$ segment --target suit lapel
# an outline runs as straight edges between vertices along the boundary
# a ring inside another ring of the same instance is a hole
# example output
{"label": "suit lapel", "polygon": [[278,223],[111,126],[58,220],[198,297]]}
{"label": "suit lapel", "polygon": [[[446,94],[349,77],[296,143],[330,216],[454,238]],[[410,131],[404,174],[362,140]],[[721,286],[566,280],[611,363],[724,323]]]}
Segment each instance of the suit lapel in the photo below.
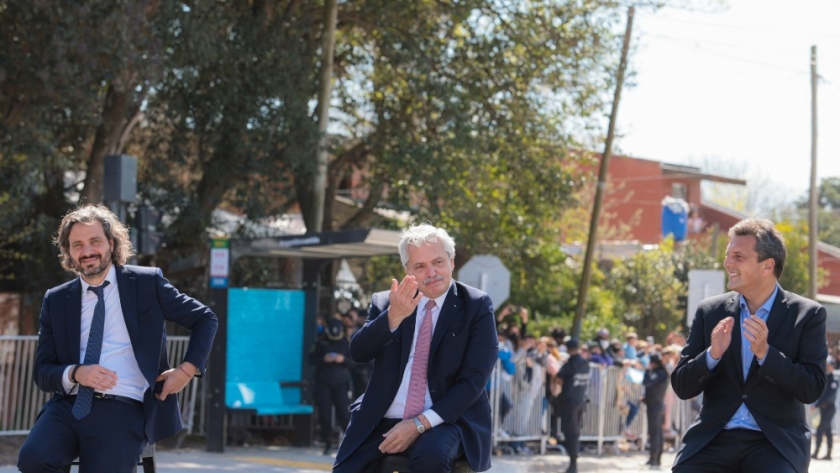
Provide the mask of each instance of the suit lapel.
{"label": "suit lapel", "polygon": [[787,298],[785,293],[781,287],[779,287],[778,291],[767,320],[768,334],[768,345],[775,346],[773,342],[776,336],[786,336],[789,334],[779,334],[781,324],[787,315],[788,310],[787,303]]}
{"label": "suit lapel", "polygon": [[740,304],[740,297],[736,294],[729,302],[726,307],[727,312],[726,316],[732,316],[734,321],[730,346],[727,352],[733,355],[737,376],[742,385],[744,382],[744,372],[742,352],[743,343],[742,342],[742,330],[740,318],[741,311]]}
{"label": "suit lapel", "polygon": [[[124,266],[116,266],[117,281],[121,307],[126,327],[133,347],[138,347],[137,299],[136,280],[134,274],[130,273]],[[141,358],[137,357],[138,361]]]}
{"label": "suit lapel", "polygon": [[447,333],[450,325],[461,307],[462,303],[457,293],[457,286],[453,283],[443,303],[434,331],[430,347],[430,360],[433,355]]}
{"label": "suit lapel", "polygon": [[66,325],[64,329],[67,337],[67,341],[74,364],[80,363],[81,331],[81,289],[82,285],[78,277],[68,288],[66,292],[65,316],[64,321]]}

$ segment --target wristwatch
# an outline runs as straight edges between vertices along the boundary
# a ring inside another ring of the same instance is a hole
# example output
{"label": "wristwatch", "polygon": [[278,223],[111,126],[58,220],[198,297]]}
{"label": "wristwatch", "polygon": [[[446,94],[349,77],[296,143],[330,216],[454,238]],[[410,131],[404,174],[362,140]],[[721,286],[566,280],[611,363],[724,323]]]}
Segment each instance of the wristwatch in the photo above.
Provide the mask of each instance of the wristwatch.
{"label": "wristwatch", "polygon": [[426,429],[422,422],[420,421],[418,417],[414,417],[413,420],[415,424],[417,431],[420,435],[424,433]]}

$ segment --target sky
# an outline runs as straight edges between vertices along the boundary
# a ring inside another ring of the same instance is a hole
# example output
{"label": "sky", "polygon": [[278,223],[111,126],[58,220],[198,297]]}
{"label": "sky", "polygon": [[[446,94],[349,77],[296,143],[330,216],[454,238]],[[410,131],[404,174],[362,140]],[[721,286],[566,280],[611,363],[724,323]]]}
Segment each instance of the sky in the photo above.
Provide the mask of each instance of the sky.
{"label": "sky", "polygon": [[817,90],[818,178],[840,177],[840,0],[730,0],[720,12],[689,11],[670,8],[657,11],[637,10],[633,25],[632,52],[628,63],[634,74],[623,90],[619,106],[614,153],[673,164],[684,164],[702,167],[704,171],[727,175],[735,173],[755,183],[770,184],[777,194],[793,198],[806,195],[810,183],[811,163],[811,90],[810,57],[812,45],[817,47],[817,70],[820,80]]}

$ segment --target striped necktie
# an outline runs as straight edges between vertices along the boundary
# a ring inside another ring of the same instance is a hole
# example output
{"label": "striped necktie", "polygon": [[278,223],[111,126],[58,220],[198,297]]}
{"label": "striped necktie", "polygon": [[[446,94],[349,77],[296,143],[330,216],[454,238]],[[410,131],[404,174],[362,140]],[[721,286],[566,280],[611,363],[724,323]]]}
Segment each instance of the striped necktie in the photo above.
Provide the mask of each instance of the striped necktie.
{"label": "striped necktie", "polygon": [[427,372],[431,338],[432,338],[432,311],[436,304],[434,300],[429,300],[425,307],[425,315],[420,327],[416,342],[411,374],[409,384],[407,399],[403,419],[410,419],[422,413],[425,405],[425,397],[427,382]]}

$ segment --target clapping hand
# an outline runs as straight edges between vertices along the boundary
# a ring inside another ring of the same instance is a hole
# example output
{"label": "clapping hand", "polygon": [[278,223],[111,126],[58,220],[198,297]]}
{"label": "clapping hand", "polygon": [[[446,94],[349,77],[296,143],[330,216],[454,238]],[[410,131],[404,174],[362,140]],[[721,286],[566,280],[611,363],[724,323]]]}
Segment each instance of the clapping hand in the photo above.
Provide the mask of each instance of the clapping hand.
{"label": "clapping hand", "polygon": [[729,347],[731,342],[733,326],[734,326],[734,318],[730,316],[723,319],[716,325],[712,332],[710,351],[710,355],[716,360],[720,359]]}

